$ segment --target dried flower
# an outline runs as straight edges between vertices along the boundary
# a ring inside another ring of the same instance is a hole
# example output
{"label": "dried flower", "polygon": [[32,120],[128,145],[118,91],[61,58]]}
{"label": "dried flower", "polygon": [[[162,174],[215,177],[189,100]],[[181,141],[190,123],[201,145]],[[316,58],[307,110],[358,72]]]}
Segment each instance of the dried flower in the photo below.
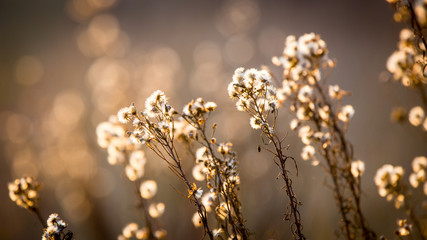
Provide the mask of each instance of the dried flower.
{"label": "dried flower", "polygon": [[9,195],[10,199],[14,202],[19,206],[31,210],[37,208],[37,204],[39,199],[38,196],[38,191],[41,185],[32,177],[22,177],[24,178],[17,179],[13,182],[8,184]]}

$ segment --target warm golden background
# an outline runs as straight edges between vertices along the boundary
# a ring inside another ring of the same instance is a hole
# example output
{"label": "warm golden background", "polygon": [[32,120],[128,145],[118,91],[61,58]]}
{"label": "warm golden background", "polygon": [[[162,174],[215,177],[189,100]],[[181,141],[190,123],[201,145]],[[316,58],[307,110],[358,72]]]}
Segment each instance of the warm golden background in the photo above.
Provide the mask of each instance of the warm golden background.
{"label": "warm golden background", "polygon": [[[78,239],[114,239],[128,222],[139,221],[134,206],[136,202],[132,184],[123,177],[122,168],[108,165],[106,153],[96,145],[95,126],[133,101],[141,109],[147,96],[156,89],[163,90],[177,110],[193,98],[202,96],[219,104],[213,120],[218,123],[217,138],[222,141],[232,141],[240,159],[243,214],[255,239],[286,239],[290,237],[288,223],[282,222],[286,202],[281,180],[276,180],[278,170],[267,153],[256,153],[256,147],[260,143],[259,134],[250,128],[247,114],[236,111],[225,90],[236,67],[258,67],[266,65],[279,75],[281,70],[271,64],[271,57],[281,54],[286,36],[312,32],[319,33],[328,45],[331,57],[337,60],[337,66],[328,81],[352,92],[344,101],[353,105],[356,111],[347,135],[355,149],[355,157],[365,161],[367,169],[363,178],[364,197],[363,206],[370,224],[377,233],[392,237],[397,217],[404,217],[403,211],[394,209],[392,204],[379,197],[373,179],[376,170],[385,163],[400,164],[409,172],[412,159],[416,156],[427,155],[427,133],[407,124],[390,123],[389,114],[394,106],[412,107],[418,100],[415,94],[398,83],[380,83],[386,60],[396,47],[401,26],[392,20],[393,10],[384,0],[345,1],[337,0],[320,1],[234,0],[225,1],[109,0],[45,0],[41,1],[3,0],[0,4],[0,169],[0,239],[38,239],[43,232],[36,218],[9,201],[6,183],[24,175],[36,176],[43,185],[40,207],[45,218],[52,212],[58,212]],[[301,211],[305,235],[312,239],[331,239],[338,228],[338,217],[331,191],[324,186],[325,176],[323,170],[302,161],[299,155],[302,145],[294,132],[289,132],[290,113],[281,108],[281,135],[288,133],[289,154],[297,158],[300,174],[294,178],[294,188],[303,204]],[[168,233],[168,239],[200,239],[202,232],[191,224],[193,208],[188,200],[174,191],[173,186],[183,191],[184,187],[160,160],[149,154],[145,178],[158,180],[160,191],[155,200],[166,202],[166,211],[161,220]],[[183,162],[190,169],[192,162]]]}

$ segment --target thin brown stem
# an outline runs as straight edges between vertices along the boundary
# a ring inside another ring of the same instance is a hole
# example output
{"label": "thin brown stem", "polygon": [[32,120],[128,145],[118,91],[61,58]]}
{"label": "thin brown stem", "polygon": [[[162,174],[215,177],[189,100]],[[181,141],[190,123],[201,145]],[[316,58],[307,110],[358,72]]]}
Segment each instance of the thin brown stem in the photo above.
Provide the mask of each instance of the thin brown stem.
{"label": "thin brown stem", "polygon": [[305,239],[304,234],[303,236],[302,229],[303,229],[298,208],[298,201],[292,188],[291,181],[288,175],[286,168],[286,161],[289,157],[284,155],[282,150],[281,143],[275,139],[273,135],[267,130],[267,136],[274,146],[276,151],[276,155],[280,162],[280,167],[282,176],[285,182],[286,192],[289,199],[289,205],[291,209],[291,213],[293,216],[296,229],[295,231],[296,233],[296,239],[301,239],[299,240]]}
{"label": "thin brown stem", "polygon": [[195,195],[195,193],[192,188],[192,186],[189,182],[182,168],[180,160],[176,154],[176,149],[172,148],[168,141],[167,141],[165,146],[168,150],[168,152],[176,164],[176,168],[178,173],[179,173],[179,176],[184,182],[186,184],[189,191],[192,191],[191,197],[197,208],[206,232],[211,240],[213,240],[214,239],[213,234],[209,227],[207,219],[206,212],[199,201]]}
{"label": "thin brown stem", "polygon": [[148,231],[148,239],[156,239],[153,232],[153,228],[151,218],[148,213],[147,208],[145,205],[145,199],[142,198],[139,191],[138,184],[139,183],[135,182],[135,192],[137,196],[138,202],[137,207],[141,209],[142,215],[143,220]]}
{"label": "thin brown stem", "polygon": [[225,191],[223,187],[222,176],[221,178],[220,172],[218,168],[220,161],[215,155],[211,144],[206,135],[205,130],[205,125],[202,126],[197,120],[193,121],[196,125],[196,127],[199,131],[204,142],[210,154],[215,162],[216,171],[216,175],[218,183],[217,185],[225,200],[228,207],[231,201],[233,209],[236,214],[238,225],[236,226],[234,219],[231,214],[231,211],[228,211],[230,222],[235,235],[237,235],[237,230],[241,235],[244,240],[249,239],[248,232],[245,226],[242,218],[240,213],[239,206],[235,204],[235,200],[230,200],[228,196],[229,196],[228,191]]}
{"label": "thin brown stem", "polygon": [[47,228],[47,226],[46,222],[42,217],[38,208],[37,207],[35,208],[30,208],[29,210],[36,215],[37,218],[41,224],[43,228]]}
{"label": "thin brown stem", "polygon": [[[326,97],[322,89],[316,80],[315,86],[320,96],[320,101],[330,109],[331,129],[332,135],[338,136],[339,144],[343,158],[345,165],[343,172],[344,177],[350,189],[352,197],[355,203],[356,218],[363,233],[363,237],[366,239],[376,239],[376,235],[367,225],[361,209],[360,196],[361,192],[356,189],[360,189],[360,182],[355,181],[355,179],[351,173],[351,169],[352,153],[349,152],[351,148],[351,144],[346,141],[343,130],[339,126],[335,117],[335,114],[330,103]],[[320,124],[316,122],[319,130],[320,128]]]}

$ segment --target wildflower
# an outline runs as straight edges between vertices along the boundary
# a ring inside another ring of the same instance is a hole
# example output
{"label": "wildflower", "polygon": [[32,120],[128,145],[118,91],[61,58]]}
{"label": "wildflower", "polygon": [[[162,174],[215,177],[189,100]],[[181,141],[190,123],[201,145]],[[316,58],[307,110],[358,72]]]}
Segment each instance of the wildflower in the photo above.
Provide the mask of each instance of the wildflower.
{"label": "wildflower", "polygon": [[210,112],[214,111],[216,109],[217,105],[215,102],[206,102],[204,106],[207,111]]}
{"label": "wildflower", "polygon": [[214,206],[214,202],[217,197],[215,192],[210,192],[205,194],[204,194],[201,199],[201,201],[205,208],[207,212],[210,212],[212,209],[213,204]]}
{"label": "wildflower", "polygon": [[167,100],[165,95],[162,91],[158,90],[154,92],[146,99],[145,106],[145,111],[148,117],[154,118],[162,115],[162,120],[166,116],[170,117],[171,116],[175,113],[174,109],[167,103]]}
{"label": "wildflower", "polygon": [[120,109],[117,114],[118,121],[124,124],[128,123],[132,118],[135,113],[136,115],[136,110],[135,112],[134,107],[125,107],[121,109]]}
{"label": "wildflower", "polygon": [[196,227],[200,227],[203,226],[202,220],[198,212],[195,212],[192,217],[192,221],[194,226]]}
{"label": "wildflower", "polygon": [[211,156],[210,154],[209,151],[206,147],[200,147],[200,148],[196,150],[196,162],[202,162],[206,161],[213,158]]}
{"label": "wildflower", "polygon": [[125,173],[129,180],[134,181],[140,178],[144,175],[145,169],[145,163],[146,161],[144,155],[142,151],[135,151],[131,153],[131,155],[129,163],[125,167]]}
{"label": "wildflower", "polygon": [[328,122],[329,120],[330,114],[330,110],[329,106],[326,105],[318,109],[318,112],[320,117],[324,122]]}
{"label": "wildflower", "polygon": [[138,168],[145,165],[146,161],[145,155],[143,151],[139,150],[135,150],[137,151],[132,151],[131,155],[130,153],[129,164],[134,168]]}
{"label": "wildflower", "polygon": [[130,238],[135,235],[137,230],[138,230],[138,224],[137,224],[133,222],[131,223],[130,223],[124,227],[122,231],[122,235],[126,238]]}
{"label": "wildflower", "polygon": [[260,129],[263,123],[262,123],[261,119],[260,119],[256,117],[251,117],[250,120],[250,124],[253,129]]}
{"label": "wildflower", "polygon": [[135,237],[138,239],[147,239],[149,236],[149,230],[145,227],[142,228],[137,230],[135,234]]}
{"label": "wildflower", "polygon": [[301,107],[298,108],[296,114],[298,120],[303,121],[309,120],[310,116],[310,113],[307,108],[301,106]]}
{"label": "wildflower", "polygon": [[407,220],[405,219],[401,220],[398,220],[397,223],[398,227],[399,227],[397,231],[396,230],[396,235],[401,236],[406,236],[410,234],[411,233],[412,225],[407,223]]}
{"label": "wildflower", "polygon": [[310,101],[313,90],[309,85],[305,85],[299,90],[298,94],[298,98],[302,103],[306,103],[306,102]]}
{"label": "wildflower", "polygon": [[98,145],[103,148],[107,148],[109,145],[112,139],[118,137],[123,137],[125,136],[125,132],[123,128],[122,127],[116,126],[112,123],[110,122],[103,122],[97,125],[96,131],[98,144]]}
{"label": "wildflower", "polygon": [[157,218],[161,216],[164,213],[165,209],[165,204],[163,203],[152,203],[154,204],[150,204],[148,211],[150,216],[153,218]]}
{"label": "wildflower", "polygon": [[313,157],[315,153],[315,149],[314,147],[310,145],[306,145],[303,149],[301,155],[302,159],[304,160],[308,160]]}
{"label": "wildflower", "polygon": [[142,182],[139,189],[140,190],[140,194],[142,198],[146,199],[150,199],[150,198],[154,197],[157,192],[157,183],[153,180],[147,180],[143,182]]}
{"label": "wildflower", "polygon": [[423,122],[425,115],[423,108],[420,106],[416,106],[411,109],[409,113],[409,122],[414,126],[418,126]]}
{"label": "wildflower", "polygon": [[419,184],[426,181],[426,174],[427,162],[427,158],[422,156],[421,156],[414,158],[414,160],[412,162],[413,173],[409,176],[409,181],[412,187],[417,188]]}
{"label": "wildflower", "polygon": [[374,179],[375,183],[378,187],[379,195],[383,197],[387,197],[387,200],[390,200],[396,197],[396,205],[400,205],[399,201],[401,201],[403,197],[397,197],[401,194],[398,191],[401,179],[402,179],[404,172],[403,168],[400,166],[393,167],[392,165],[387,164],[378,169]]}
{"label": "wildflower", "polygon": [[356,178],[363,175],[363,174],[365,170],[365,166],[364,162],[360,160],[356,160],[351,163],[351,171],[352,175]]}
{"label": "wildflower", "polygon": [[222,143],[218,146],[217,150],[219,153],[224,154],[228,154],[231,149],[232,145],[231,143]]}
{"label": "wildflower", "polygon": [[344,122],[348,122],[352,117],[354,115],[355,111],[353,107],[354,106],[349,105],[345,105],[341,110],[340,114],[339,112],[338,115],[338,119],[339,119]]}
{"label": "wildflower", "polygon": [[340,89],[338,85],[330,85],[329,88],[329,94],[330,98],[334,99],[337,98],[338,98],[340,91]]}
{"label": "wildflower", "polygon": [[206,174],[208,171],[208,169],[203,165],[205,164],[197,164],[193,167],[192,174],[195,180],[200,181],[202,181],[206,179]]}
{"label": "wildflower", "polygon": [[154,237],[157,239],[163,239],[165,236],[166,238],[167,232],[165,229],[159,229],[160,230],[156,230],[154,233]]}
{"label": "wildflower", "polygon": [[195,190],[195,198],[200,199],[203,193],[203,191],[200,187],[199,190],[198,188],[196,192]]}
{"label": "wildflower", "polygon": [[313,133],[310,127],[311,126],[306,125],[306,126],[301,127],[298,132],[298,135],[303,143],[307,145],[309,145],[311,142],[311,138]]}
{"label": "wildflower", "polygon": [[13,182],[8,184],[9,195],[10,199],[14,202],[19,206],[28,209],[35,209],[38,201],[38,191],[40,188],[40,184],[35,180],[31,177],[27,177],[23,178],[17,179]]}
{"label": "wildflower", "polygon": [[59,239],[59,238],[63,232],[63,231],[68,225],[66,222],[61,219],[57,213],[52,213],[49,217],[47,221],[47,226],[44,230],[42,237],[42,240],[48,240]]}
{"label": "wildflower", "polygon": [[298,128],[299,123],[298,119],[292,119],[290,123],[290,126],[291,130],[296,130],[297,126]]}
{"label": "wildflower", "polygon": [[219,206],[217,206],[216,211],[217,216],[223,220],[227,217],[228,211],[229,211],[228,208],[227,204],[225,202],[221,202]]}

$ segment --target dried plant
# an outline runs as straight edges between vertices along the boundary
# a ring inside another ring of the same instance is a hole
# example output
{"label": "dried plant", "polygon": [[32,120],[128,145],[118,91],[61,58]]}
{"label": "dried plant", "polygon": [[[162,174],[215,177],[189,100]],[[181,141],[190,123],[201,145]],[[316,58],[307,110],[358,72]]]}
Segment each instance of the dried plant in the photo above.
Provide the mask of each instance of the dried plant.
{"label": "dried plant", "polygon": [[31,213],[36,215],[43,228],[42,240],[71,240],[73,237],[73,233],[70,231],[64,232],[64,229],[68,227],[67,223],[61,219],[57,213],[50,214],[46,222],[44,221],[39,209],[38,205],[39,199],[39,192],[41,185],[38,181],[31,177],[22,177],[24,178],[16,179],[15,181],[8,184],[9,196],[11,200],[17,204],[17,205],[26,209]]}
{"label": "dried plant", "polygon": [[[301,204],[296,197],[292,187],[292,180],[289,175],[289,171],[286,167],[288,162],[292,161],[296,164],[294,159],[284,154],[284,149],[287,147],[283,145],[283,141],[276,135],[275,128],[278,111],[278,102],[276,98],[276,89],[271,83],[271,75],[265,70],[248,69],[238,68],[234,73],[232,82],[228,85],[228,93],[231,98],[237,99],[236,106],[239,111],[245,111],[251,116],[250,121],[252,128],[261,130],[264,143],[263,148],[272,153],[274,157],[274,160],[281,170],[281,175],[285,182],[285,188],[287,196],[289,200],[289,213],[287,213],[286,219],[294,218],[290,228],[296,239],[305,239],[302,231],[303,229],[301,221],[301,217],[298,208]],[[271,145],[273,149],[267,147]]]}
{"label": "dried plant", "polygon": [[157,191],[157,183],[153,180],[144,180],[145,165],[147,161],[144,153],[141,149],[141,144],[135,142],[128,138],[126,125],[122,122],[126,122],[123,118],[123,114],[127,113],[128,109],[124,108],[119,111],[119,118],[115,116],[111,116],[109,121],[100,123],[96,130],[98,138],[98,143],[100,147],[108,149],[108,162],[112,165],[120,164],[124,166],[125,176],[134,183],[136,193],[138,201],[137,208],[141,208],[141,217],[143,221],[143,227],[139,230],[136,223],[130,223],[124,228],[122,233],[118,239],[129,239],[133,235],[138,239],[161,239],[166,235],[166,231],[160,227],[158,222],[154,221],[162,215],[165,209],[165,205],[161,202],[157,203],[153,202],[149,203],[149,199],[153,198]]}
{"label": "dried plant", "polygon": [[[346,139],[345,134],[349,121],[354,114],[354,108],[350,105],[342,105],[341,99],[349,93],[341,89],[336,85],[325,86],[326,82],[322,78],[322,68],[327,69],[336,65],[329,57],[325,42],[315,33],[301,35],[298,39],[294,36],[287,37],[282,57],[273,57],[273,64],[283,67],[282,86],[277,89],[277,98],[280,105],[287,103],[290,110],[296,114],[296,118],[291,121],[291,130],[298,130],[298,135],[306,146],[302,150],[301,157],[305,160],[312,159],[312,165],[321,165],[332,178],[332,187],[342,220],[342,232],[346,239],[353,239],[360,237],[367,239],[374,239],[376,235],[368,226],[361,208],[361,176],[364,171],[364,163],[359,160],[355,160],[353,156],[353,148],[350,142]],[[316,154],[316,146],[318,154],[323,158],[322,164]]]}
{"label": "dried plant", "polygon": [[[397,22],[403,22],[410,26],[401,30],[398,48],[389,58],[387,62],[387,69],[392,75],[394,80],[400,82],[405,87],[416,90],[421,101],[420,105],[412,107],[409,111],[408,118],[410,124],[416,127],[422,126],[423,130],[427,132],[427,120],[426,116],[427,110],[427,96],[426,87],[427,81],[426,79],[427,73],[426,69],[427,65],[427,58],[426,54],[427,44],[424,34],[427,24],[427,3],[422,0],[413,1],[411,0],[388,0],[395,10],[394,19]],[[396,120],[403,119],[406,111],[400,108],[395,108],[392,120]]]}
{"label": "dried plant", "polygon": [[[193,223],[197,226],[203,226],[206,234],[212,239],[220,237],[235,239],[249,239],[249,234],[240,211],[241,205],[238,199],[237,193],[240,180],[238,176],[236,154],[231,151],[231,144],[217,144],[213,136],[207,138],[206,125],[209,113],[215,110],[216,104],[212,102],[204,102],[201,98],[191,102],[185,106],[182,114],[180,114],[170,106],[164,93],[160,91],[156,91],[146,100],[144,112],[138,113],[134,105],[119,111],[118,118],[122,123],[132,122],[134,129],[128,133],[130,141],[140,144],[144,144],[148,147],[158,156],[167,163],[170,170],[186,184],[189,198],[196,206],[197,213],[193,215]],[[176,147],[176,139],[185,140],[186,145],[190,144],[190,140],[194,140],[203,146],[196,151],[196,164],[193,170],[193,174],[196,180],[201,181],[205,180],[209,192],[203,195],[203,190],[194,183],[191,183],[188,177],[183,170],[182,161]],[[215,209],[215,217],[218,227],[212,231],[208,222],[208,212]]]}
{"label": "dried plant", "polygon": [[[399,236],[406,236],[408,235],[416,237],[418,239],[427,239],[427,235],[425,227],[426,220],[424,207],[427,203],[426,197],[427,193],[426,173],[427,169],[427,158],[423,156],[419,156],[413,159],[412,164],[413,171],[409,177],[409,182],[412,189],[403,181],[404,171],[403,167],[399,166],[395,167],[389,164],[387,164],[378,169],[375,176],[375,183],[378,188],[378,192],[381,197],[385,197],[388,202],[394,200],[394,207],[397,209],[403,208],[408,219],[398,220],[398,228],[395,233]],[[422,188],[418,187],[422,184]]]}
{"label": "dried plant", "polygon": [[[355,157],[353,146],[346,134],[355,111],[352,105],[343,103],[344,97],[352,95],[337,85],[327,83],[329,74],[336,64],[329,56],[325,41],[318,34],[308,33],[299,37],[291,36],[287,37],[282,55],[272,59],[273,64],[281,68],[282,74],[277,78],[269,68],[255,69],[237,68],[228,87],[228,94],[236,103],[237,110],[249,113],[249,125],[260,132],[261,143],[257,151],[265,151],[271,154],[283,180],[287,201],[285,220],[290,222],[290,230],[295,239],[306,239],[300,213],[302,202],[298,200],[292,185],[292,175],[298,176],[299,159],[285,154],[289,147],[277,130],[283,122],[278,119],[280,108],[287,108],[295,117],[290,124],[290,129],[296,131],[304,146],[299,156],[304,160],[311,160],[311,164],[323,168],[328,176],[327,184],[332,190],[340,217],[341,238],[349,239],[376,239],[377,235],[369,226],[362,207],[362,177],[365,171],[365,163]],[[216,239],[251,239],[251,234],[242,213],[242,205],[239,197],[240,185],[239,162],[231,142],[218,142],[215,136],[218,124],[209,122],[211,115],[217,108],[217,103],[199,98],[192,100],[179,112],[169,104],[169,100],[162,91],[157,90],[146,99],[143,111],[138,111],[134,104],[121,109],[107,121],[100,123],[96,129],[99,146],[108,152],[108,164],[121,165],[125,176],[134,186],[138,202],[137,207],[142,223],[130,222],[120,231],[118,240],[174,238],[161,226],[159,218],[165,213],[166,204],[154,200],[158,190],[156,179],[145,179],[146,147],[167,164],[167,168],[184,183],[186,192],[182,194],[195,206],[191,221],[194,226],[204,228],[203,238]],[[393,120],[407,119],[411,125],[427,130],[427,41],[424,36],[427,25],[427,0],[387,0],[395,10],[393,20],[407,24],[401,31],[397,50],[391,54],[386,65],[393,79],[408,88],[415,90],[421,102],[410,109],[394,108],[392,115]],[[126,70],[126,63],[118,58],[123,56],[128,46],[126,33],[121,30],[117,20],[104,12],[114,5],[116,1],[93,1],[91,11],[81,16],[76,15],[83,2],[74,1],[70,6],[72,16],[80,21],[92,19],[78,35],[80,52],[88,56],[97,57],[88,73],[88,77],[97,96],[116,96],[108,93],[120,84],[120,79],[130,79],[131,71]],[[404,167],[386,164],[377,170],[374,180],[380,196],[394,202],[395,209],[403,209],[405,216],[397,220],[396,238],[427,239],[426,219],[427,193],[427,157],[417,155],[412,162],[412,171],[406,182]],[[36,216],[43,228],[42,240],[71,240],[75,235],[66,229],[69,225],[54,212],[45,222],[38,207],[40,184],[33,177],[24,177],[16,180],[8,185],[10,199]],[[223,16],[233,21],[241,21],[248,25],[252,16],[259,17],[255,6],[242,1],[231,11],[225,11]],[[106,75],[115,74],[113,83],[96,85],[96,75]],[[160,62],[174,54],[162,53],[156,63],[163,66],[155,69],[167,70],[169,65]],[[104,112],[116,107],[97,100],[95,108],[103,108]],[[179,64],[175,63],[167,76],[179,73]],[[118,91],[122,96],[127,93],[129,85]],[[220,27],[225,33],[230,31],[222,22]],[[184,170],[191,168],[191,175]]]}

